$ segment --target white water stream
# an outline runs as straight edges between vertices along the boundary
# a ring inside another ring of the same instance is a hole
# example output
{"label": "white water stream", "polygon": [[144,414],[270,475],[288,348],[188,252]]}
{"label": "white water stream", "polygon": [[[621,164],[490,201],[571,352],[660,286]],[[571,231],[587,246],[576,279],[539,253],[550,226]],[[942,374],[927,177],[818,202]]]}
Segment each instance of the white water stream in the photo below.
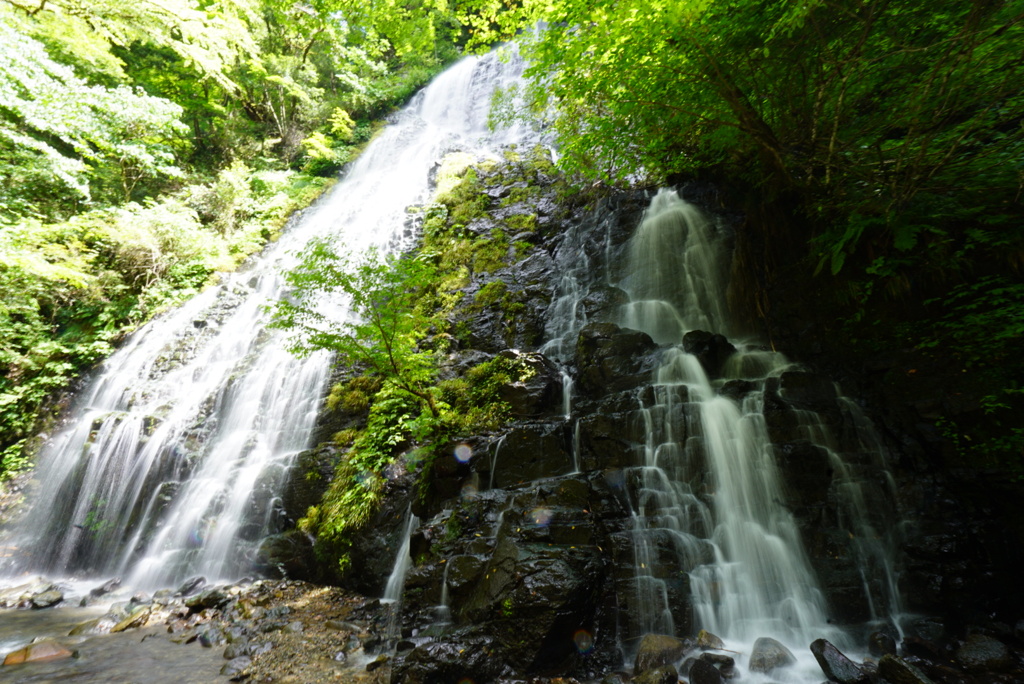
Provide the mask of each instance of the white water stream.
{"label": "white water stream", "polygon": [[[268,329],[267,305],[287,295],[281,274],[296,264],[296,253],[313,238],[330,238],[341,250],[359,253],[374,245],[384,252],[402,247],[409,239],[406,208],[427,200],[430,170],[446,152],[458,149],[483,155],[503,144],[524,141],[529,134],[519,129],[488,133],[486,123],[492,91],[519,77],[523,66],[515,54],[503,61],[495,55],[464,59],[436,79],[374,140],[336,188],[298,220],[250,266],[180,308],[146,325],[109,359],[83,395],[67,428],[51,439],[38,460],[31,510],[5,535],[4,544],[16,550],[1,570],[12,579],[31,570],[53,577],[125,577],[128,585],[148,589],[171,586],[195,574],[212,581],[234,580],[250,572],[261,539],[279,529],[279,496],[295,454],[309,446],[328,377],[330,358],[324,353],[300,360],[287,351],[286,335]],[[339,318],[347,315],[345,302],[334,302]]]}
{"label": "white water stream", "polygon": [[[731,359],[724,374],[749,381],[752,388],[738,401],[718,393],[698,359],[676,346],[666,349],[653,382],[655,400],[639,408],[644,440],[642,463],[633,473],[633,541],[636,560],[635,609],[629,620],[632,638],[650,632],[688,636],[676,621],[692,618],[693,630],[705,629],[723,638],[743,666],[755,639],[766,636],[777,638],[798,655],[800,665],[774,676],[773,681],[820,681],[821,672],[806,648],[814,639],[825,638],[845,649],[853,645],[842,631],[830,624],[824,595],[805,552],[796,521],[787,506],[787,490],[778,470],[763,411],[766,378],[794,368],[780,355],[735,344],[741,351]],[[621,286],[631,295],[619,322],[625,327],[643,330],[660,343],[677,345],[688,330],[728,333],[723,251],[712,223],[697,209],[668,190],[657,194],[632,241]],[[883,605],[873,605],[867,579],[864,587],[875,618],[886,619],[900,609],[890,553],[884,542],[885,534],[869,524],[865,484],[834,450],[835,441],[817,413],[801,413],[801,438],[829,451],[837,498],[859,555],[848,563],[882,569]],[[860,450],[869,454],[879,472],[884,472],[881,448],[863,416],[850,404],[845,408],[858,424]],[[679,607],[688,601],[692,615]]]}

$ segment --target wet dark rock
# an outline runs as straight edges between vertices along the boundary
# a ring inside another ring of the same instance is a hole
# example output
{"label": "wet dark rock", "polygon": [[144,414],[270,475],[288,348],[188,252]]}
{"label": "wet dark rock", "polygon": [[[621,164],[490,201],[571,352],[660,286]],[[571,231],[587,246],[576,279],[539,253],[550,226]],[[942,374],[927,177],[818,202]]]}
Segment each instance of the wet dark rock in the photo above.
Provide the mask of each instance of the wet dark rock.
{"label": "wet dark rock", "polygon": [[779,378],[779,394],[787,403],[799,409],[815,412],[821,414],[828,414],[836,409],[837,395],[835,384],[829,377],[805,371],[785,371]]}
{"label": "wet dark rock", "polygon": [[693,648],[693,644],[668,635],[654,634],[646,634],[641,641],[634,663],[634,675],[641,674],[679,661],[687,652]]}
{"label": "wet dark rock", "polygon": [[567,474],[573,470],[573,461],[570,449],[569,439],[564,421],[552,422],[521,422],[507,432],[502,440],[495,442],[489,461],[478,460],[480,467],[489,466],[493,460],[493,471],[487,474],[488,482],[493,482],[495,487],[511,487],[543,478]]}
{"label": "wet dark rock", "polygon": [[658,668],[648,670],[636,676],[631,680],[632,684],[676,684],[679,680],[679,674],[674,666],[670,665],[666,665]]}
{"label": "wet dark rock", "polygon": [[618,287],[610,286],[594,288],[581,302],[585,313],[589,320],[606,320],[613,317],[629,300],[628,294]]}
{"label": "wet dark rock", "polygon": [[704,331],[694,330],[686,333],[682,340],[683,348],[686,353],[693,355],[698,359],[710,379],[714,379],[721,376],[722,369],[727,359],[736,352],[735,347],[722,335]]}
{"label": "wet dark rock", "polygon": [[879,674],[888,684],[934,684],[933,680],[929,678],[919,669],[904,659],[894,655],[885,655],[880,659],[878,668]]}
{"label": "wet dark rock", "polygon": [[720,668],[731,668],[735,666],[735,661],[733,657],[724,654],[708,653],[707,652],[701,654],[698,659],[712,664]]}
{"label": "wet dark rock", "polygon": [[818,663],[829,680],[841,684],[865,684],[869,678],[862,668],[849,659],[832,644],[824,639],[818,639],[809,646]]}
{"label": "wet dark rock", "polygon": [[[289,470],[287,482],[281,494],[281,501],[285,514],[290,521],[294,522],[305,516],[309,508],[319,504],[333,477],[335,467],[340,457],[340,449],[332,442],[327,442],[315,448],[300,452]],[[350,421],[342,420],[338,423],[330,425],[331,433],[341,431]],[[329,439],[330,435],[324,434],[323,439]]]}
{"label": "wet dark rock", "polygon": [[395,658],[392,664],[392,681],[407,684],[431,684],[443,682],[456,682],[466,679],[479,682],[494,681],[513,674],[496,654],[499,652],[493,639],[485,637],[470,637],[464,641],[458,640],[430,643],[418,646],[408,653]]}
{"label": "wet dark rock", "polygon": [[885,655],[894,655],[897,653],[896,642],[893,636],[887,632],[883,631],[876,631],[869,635],[868,642],[869,653],[873,656],[878,657]]}
{"label": "wet dark rock", "polygon": [[52,607],[60,603],[64,600],[64,593],[55,588],[33,595],[30,600],[31,607],[35,609],[43,609]]}
{"label": "wet dark rock", "polygon": [[593,323],[586,326],[580,331],[576,348],[576,361],[579,369],[578,386],[581,392],[596,396],[637,387],[648,379],[654,366],[654,360],[649,354],[658,348],[648,334],[639,331],[624,329],[612,323]]}
{"label": "wet dark rock", "polygon": [[965,642],[956,650],[955,659],[964,669],[973,672],[999,672],[1008,670],[1014,664],[1009,650],[1005,644],[994,638],[981,634],[973,634],[968,636]]}
{"label": "wet dark rock", "polygon": [[729,398],[737,402],[741,401],[746,395],[758,388],[758,385],[752,381],[741,379],[737,379],[726,382],[719,391],[721,395]]}
{"label": "wet dark rock", "polygon": [[219,609],[222,608],[230,602],[231,598],[222,588],[211,588],[186,599],[185,604],[192,613],[198,613],[205,609],[215,608]]}
{"label": "wet dark rock", "polygon": [[315,558],[312,541],[307,535],[298,530],[291,530],[282,534],[269,536],[263,540],[258,548],[254,565],[255,569],[263,575],[269,577],[310,580],[316,577]]}
{"label": "wet dark rock", "polygon": [[716,650],[724,648],[724,643],[721,638],[705,630],[701,630],[698,634],[697,639],[697,647],[703,650]]}
{"label": "wet dark rock", "polygon": [[177,589],[175,595],[184,597],[191,596],[203,588],[206,584],[206,579],[203,577],[195,577],[187,580]]}
{"label": "wet dark rock", "polygon": [[724,679],[720,671],[712,664],[705,660],[695,660],[689,670],[689,684],[724,684]]}
{"label": "wet dark rock", "polygon": [[90,590],[89,595],[95,598],[105,595],[114,591],[120,587],[122,582],[121,578],[113,578],[108,580],[102,584]]}
{"label": "wet dark rock", "polygon": [[529,377],[521,381],[517,381],[501,386],[498,390],[500,399],[509,404],[512,415],[518,417],[536,416],[561,410],[561,381],[559,372],[552,362],[539,353],[526,353],[508,349],[497,354],[497,358],[504,358],[515,362],[528,369]]}
{"label": "wet dark rock", "polygon": [[232,660],[249,654],[249,641],[245,639],[233,642],[229,642],[223,654],[225,659]]}
{"label": "wet dark rock", "polygon": [[408,518],[413,478],[407,473],[402,473],[387,481],[384,499],[368,523],[352,536],[350,553],[351,563],[345,575],[339,578],[341,584],[368,596],[381,596],[394,565],[396,549],[402,546]]}
{"label": "wet dark rock", "polygon": [[777,640],[769,637],[760,637],[754,643],[749,660],[748,667],[751,672],[770,674],[776,670],[791,666],[797,662],[793,653]]}
{"label": "wet dark rock", "polygon": [[901,645],[903,652],[908,655],[929,660],[940,660],[944,658],[944,650],[938,642],[916,636],[907,636],[902,640]]}
{"label": "wet dark rock", "polygon": [[798,509],[821,506],[827,499],[832,481],[832,468],[827,450],[804,440],[772,445],[782,480],[786,483],[787,500]]}

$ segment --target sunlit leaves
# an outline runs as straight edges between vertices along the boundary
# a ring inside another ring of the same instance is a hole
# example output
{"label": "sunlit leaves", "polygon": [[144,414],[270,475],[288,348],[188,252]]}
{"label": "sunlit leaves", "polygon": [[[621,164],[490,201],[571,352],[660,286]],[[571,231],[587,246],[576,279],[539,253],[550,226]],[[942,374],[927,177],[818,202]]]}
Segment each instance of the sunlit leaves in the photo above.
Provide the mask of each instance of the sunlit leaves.
{"label": "sunlit leaves", "polygon": [[[169,143],[187,129],[177,120],[182,111],[178,105],[125,86],[107,87],[89,84],[76,76],[71,69],[50,59],[41,43],[14,30],[0,20],[0,41],[6,46],[0,54],[0,140],[16,153],[12,160],[30,158],[37,171],[83,199],[89,199],[89,171],[98,165],[110,165],[121,179],[124,191],[128,192],[140,176],[173,176],[179,174]],[[0,165],[0,176],[12,180],[23,173],[16,166]]]}
{"label": "sunlit leaves", "polygon": [[111,45],[128,46],[135,42],[151,43],[171,48],[201,73],[227,86],[231,85],[226,72],[238,55],[255,50],[249,26],[255,20],[255,8],[246,0],[222,0],[201,4],[193,0],[153,0],[145,2],[124,2],[120,0],[52,0],[36,3],[23,3],[6,0],[7,8],[15,7],[21,12],[36,17],[45,15],[42,21],[63,23],[73,26],[64,37],[77,42],[79,37],[89,35],[92,41],[100,39]]}

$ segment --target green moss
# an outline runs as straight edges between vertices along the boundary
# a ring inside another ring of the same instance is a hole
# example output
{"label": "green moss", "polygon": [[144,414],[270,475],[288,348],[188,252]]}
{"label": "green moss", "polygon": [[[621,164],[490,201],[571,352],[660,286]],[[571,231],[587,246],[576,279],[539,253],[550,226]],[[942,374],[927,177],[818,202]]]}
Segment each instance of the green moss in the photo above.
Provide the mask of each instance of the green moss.
{"label": "green moss", "polygon": [[532,232],[536,230],[537,226],[537,216],[534,214],[517,214],[507,218],[506,223],[513,233],[528,232]]}
{"label": "green moss", "polygon": [[501,302],[508,292],[508,286],[503,281],[495,280],[486,284],[478,290],[474,297],[474,301],[475,305],[482,308],[492,306]]}
{"label": "green moss", "polygon": [[470,167],[466,171],[461,181],[455,185],[449,191],[439,195],[437,201],[447,207],[449,211],[449,224],[467,225],[475,219],[484,217],[490,204],[490,198],[483,191],[476,168]]}

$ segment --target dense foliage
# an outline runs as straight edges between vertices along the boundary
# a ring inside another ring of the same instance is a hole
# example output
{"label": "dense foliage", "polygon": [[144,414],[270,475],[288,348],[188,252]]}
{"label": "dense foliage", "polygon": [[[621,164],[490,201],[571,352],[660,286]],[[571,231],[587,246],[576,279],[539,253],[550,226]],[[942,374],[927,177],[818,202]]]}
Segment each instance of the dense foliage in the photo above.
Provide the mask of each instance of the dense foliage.
{"label": "dense foliage", "polygon": [[[832,328],[866,343],[864,352],[909,347],[940,352],[966,373],[986,378],[972,392],[1005,421],[1019,409],[1024,366],[1011,349],[1020,346],[1024,304],[1019,295],[1024,262],[1024,111],[1023,8],[1018,1],[924,2],[917,0],[818,0],[796,3],[774,0],[671,2],[664,0],[557,0],[518,5],[489,26],[492,37],[508,27],[546,20],[547,30],[527,35],[525,52],[532,59],[530,95],[535,111],[547,112],[558,134],[565,168],[610,182],[663,181],[682,175],[712,178],[747,191],[737,204],[750,215],[746,274],[756,281],[762,316],[769,308],[769,286],[793,296],[808,289],[834,291],[815,302],[849,324]],[[1006,456],[1020,468],[1024,445],[1019,431]],[[784,279],[801,281],[792,291],[779,283]]]}
{"label": "dense foliage", "polygon": [[[359,0],[177,0],[129,5],[108,0],[0,0],[0,422],[0,445],[12,463],[44,398],[105,353],[124,331],[228,269],[274,234],[284,215],[324,184],[301,175],[327,177],[337,172],[372,134],[372,121],[400,102],[467,45],[485,47],[518,33],[532,65],[525,100],[558,134],[561,165],[568,171],[613,182],[664,182],[680,174],[708,176],[744,187],[762,286],[784,273],[838,293],[828,304],[875,347],[907,345],[923,353],[939,350],[984,381],[976,392],[988,415],[1005,424],[1021,407],[1024,367],[1014,351],[1021,344],[1024,156],[1024,67],[1024,8],[1012,0],[926,3],[921,0],[694,0],[576,0],[363,2]],[[488,264],[505,246],[498,237],[480,250],[459,242],[433,259],[448,281]],[[427,217],[451,234],[471,200]],[[992,430],[989,442],[1020,451],[1020,429]],[[500,99],[497,118],[512,116],[517,97]],[[407,396],[433,399],[425,384],[403,388]],[[910,308],[917,318],[910,327],[899,317]]]}
{"label": "dense foliage", "polygon": [[0,0],[0,279],[0,475],[22,463],[22,447],[36,428],[36,414],[46,399],[111,350],[124,333],[215,279],[216,272],[233,267],[276,234],[291,211],[308,203],[373,134],[374,123],[458,54],[459,24],[446,2],[373,3],[333,0],[298,3],[287,0],[170,0],[154,3]]}

